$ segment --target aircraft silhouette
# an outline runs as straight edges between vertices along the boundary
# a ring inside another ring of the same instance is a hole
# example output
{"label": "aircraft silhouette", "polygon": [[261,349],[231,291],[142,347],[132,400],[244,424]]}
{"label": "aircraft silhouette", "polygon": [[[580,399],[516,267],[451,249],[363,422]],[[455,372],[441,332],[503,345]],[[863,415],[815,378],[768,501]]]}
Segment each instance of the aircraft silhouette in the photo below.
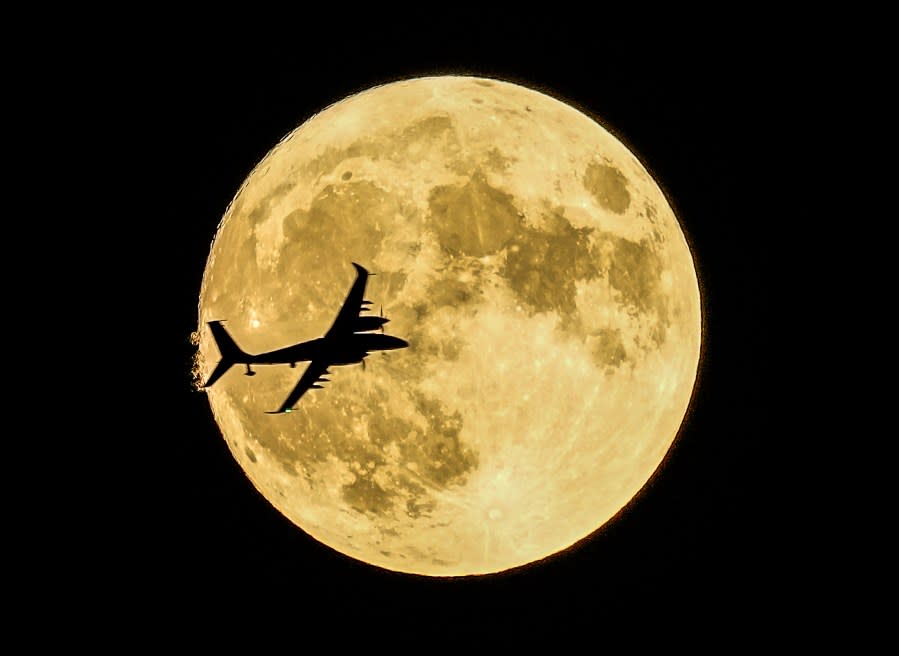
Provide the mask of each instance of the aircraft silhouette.
{"label": "aircraft silhouette", "polygon": [[251,365],[289,364],[293,369],[297,362],[311,362],[279,409],[266,414],[289,413],[307,390],[323,388],[319,383],[328,381],[329,367],[363,363],[371,351],[400,349],[409,346],[407,341],[393,336],[369,332],[380,329],[383,334],[383,326],[390,320],[381,316],[359,316],[372,302],[363,299],[367,280],[370,273],[358,263],[352,263],[357,272],[357,276],[332,326],[323,337],[275,350],[255,355],[248,354],[240,349],[225,329],[222,321],[207,322],[221,354],[221,359],[204,386],[208,388],[217,381],[235,364],[246,364],[245,376],[254,376]]}

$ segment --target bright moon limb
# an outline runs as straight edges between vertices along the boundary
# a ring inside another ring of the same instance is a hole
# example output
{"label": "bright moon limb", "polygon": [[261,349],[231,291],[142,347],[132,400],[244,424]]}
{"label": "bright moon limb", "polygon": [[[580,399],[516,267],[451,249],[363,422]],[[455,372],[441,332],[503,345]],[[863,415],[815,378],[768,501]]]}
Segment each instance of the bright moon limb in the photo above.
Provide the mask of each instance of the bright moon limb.
{"label": "bright moon limb", "polygon": [[205,379],[220,357],[205,322],[227,318],[235,340],[249,353],[265,351],[324,335],[352,279],[352,261],[375,271],[366,296],[382,304],[392,333],[410,341],[409,349],[370,356],[365,367],[337,367],[326,390],[311,390],[289,415],[267,415],[299,379],[304,367],[261,367],[252,379],[233,367],[208,393],[211,408],[232,453],[256,488],[284,515],[316,539],[349,556],[389,570],[437,576],[488,574],[527,564],[563,550],[601,527],[632,499],[661,463],[685,416],[696,377],[701,339],[700,298],[694,265],[685,237],[664,194],[636,157],[601,125],[561,101],[522,86],[492,79],[450,76],[412,79],[372,88],[325,109],[288,135],[253,170],[226,211],[211,247],[199,300],[199,374]]}

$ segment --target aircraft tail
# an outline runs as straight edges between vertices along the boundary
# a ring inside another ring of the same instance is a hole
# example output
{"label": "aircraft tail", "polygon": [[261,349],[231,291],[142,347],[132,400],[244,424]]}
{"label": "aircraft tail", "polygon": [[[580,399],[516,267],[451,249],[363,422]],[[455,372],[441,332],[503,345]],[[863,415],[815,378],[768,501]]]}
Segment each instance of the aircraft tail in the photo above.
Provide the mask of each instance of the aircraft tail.
{"label": "aircraft tail", "polygon": [[208,324],[214,338],[222,358],[203,387],[210,387],[235,364],[246,362],[248,355],[239,348],[233,339],[228,333],[220,321],[210,321]]}

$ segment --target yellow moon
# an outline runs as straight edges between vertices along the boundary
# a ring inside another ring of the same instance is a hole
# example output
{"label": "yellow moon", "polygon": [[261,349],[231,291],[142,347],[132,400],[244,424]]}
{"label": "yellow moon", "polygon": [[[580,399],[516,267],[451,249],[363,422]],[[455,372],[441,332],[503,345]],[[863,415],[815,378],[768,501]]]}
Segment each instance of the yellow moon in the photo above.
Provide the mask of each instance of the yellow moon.
{"label": "yellow moon", "polygon": [[266,351],[321,336],[329,328],[354,278],[353,261],[374,272],[365,296],[390,319],[387,332],[410,341],[408,349],[374,354],[361,366],[334,367],[326,389],[308,391],[292,414],[271,416],[300,376],[304,365],[259,368],[252,379],[236,366],[207,391],[213,414],[234,457],[258,491],[303,531],[343,554],[389,570],[435,576],[489,574],[528,564],[565,549],[602,527],[632,499],[660,465],[684,418],[696,379],[701,337],[700,295],[691,251],[672,208],[656,182],[633,153],[593,119],[549,95],[505,81],[461,76],[413,78],[372,88],[326,108],[285,137],[250,173],[223,216],[209,254],[200,295],[196,376],[205,380],[220,357],[205,322],[224,319],[235,341],[247,352]]}

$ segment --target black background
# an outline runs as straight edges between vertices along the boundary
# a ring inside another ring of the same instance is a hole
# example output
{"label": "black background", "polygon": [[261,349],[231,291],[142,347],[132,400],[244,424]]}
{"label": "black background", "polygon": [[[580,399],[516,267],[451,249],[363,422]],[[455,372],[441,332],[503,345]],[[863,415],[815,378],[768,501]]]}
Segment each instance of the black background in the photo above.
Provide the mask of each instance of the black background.
{"label": "black background", "polygon": [[[501,33],[469,26],[463,33],[431,27],[329,39],[304,32],[276,53],[242,51],[239,41],[210,47],[191,46],[188,39],[147,45],[131,61],[119,101],[107,110],[139,127],[143,156],[123,186],[141,219],[140,256],[124,263],[136,287],[124,312],[141,315],[146,358],[137,382],[150,406],[123,435],[135,475],[122,482],[129,504],[108,502],[99,515],[112,536],[101,549],[116,586],[113,598],[144,601],[162,593],[162,612],[184,618],[207,606],[241,611],[277,607],[308,629],[330,623],[352,627],[357,620],[392,621],[417,631],[487,634],[512,623],[539,632],[601,621],[612,613],[742,621],[781,594],[784,544],[771,525],[764,445],[772,438],[768,408],[767,250],[758,196],[770,182],[758,154],[769,149],[770,126],[791,120],[779,86],[787,60],[766,54],[757,42],[722,38],[693,43],[649,47],[637,35],[612,40],[548,37],[540,20]],[[225,208],[250,170],[282,137],[314,113],[352,93],[403,77],[447,73],[498,77],[547,92],[596,117],[632,149],[662,185],[683,225],[697,263],[703,298],[704,341],[698,381],[686,421],[663,466],[630,505],[597,534],[542,562],[498,575],[461,579],[431,579],[387,572],[347,558],[316,542],[278,513],[253,487],[231,456],[214,422],[205,396],[191,389],[189,336],[197,327],[197,299],[211,240]]]}

